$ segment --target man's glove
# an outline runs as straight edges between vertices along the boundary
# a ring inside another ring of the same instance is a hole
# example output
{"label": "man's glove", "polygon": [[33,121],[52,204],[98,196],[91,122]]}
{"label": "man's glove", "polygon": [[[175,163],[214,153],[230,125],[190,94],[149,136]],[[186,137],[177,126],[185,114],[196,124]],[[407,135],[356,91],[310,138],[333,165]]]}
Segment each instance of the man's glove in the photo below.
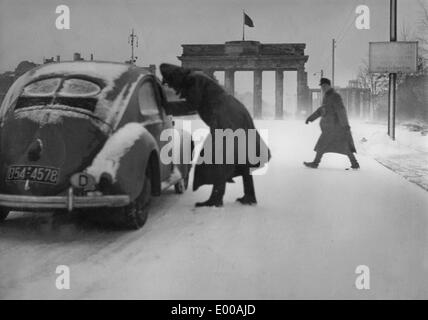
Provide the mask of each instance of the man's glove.
{"label": "man's glove", "polygon": [[309,124],[307,123],[311,122],[308,117],[305,122],[305,124]]}

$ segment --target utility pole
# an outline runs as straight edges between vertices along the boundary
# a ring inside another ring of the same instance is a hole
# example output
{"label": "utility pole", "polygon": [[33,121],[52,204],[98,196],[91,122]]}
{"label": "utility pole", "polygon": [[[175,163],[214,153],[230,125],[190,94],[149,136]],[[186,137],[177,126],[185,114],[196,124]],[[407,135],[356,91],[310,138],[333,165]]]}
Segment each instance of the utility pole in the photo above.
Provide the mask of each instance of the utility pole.
{"label": "utility pole", "polygon": [[128,42],[131,46],[131,58],[130,62],[131,64],[135,64],[135,63],[138,58],[139,57],[134,57],[134,40],[135,42],[136,47],[138,47],[138,36],[134,34],[134,29],[132,29],[132,33],[130,34],[128,38]]}
{"label": "utility pole", "polygon": [[[388,108],[388,135],[395,141],[395,123],[396,101],[396,85],[397,73],[389,73],[389,85]],[[397,42],[397,0],[390,0],[390,42]]]}
{"label": "utility pole", "polygon": [[332,75],[331,84],[333,88],[334,86],[334,82],[335,66],[335,53],[336,43],[335,39],[332,39]]}

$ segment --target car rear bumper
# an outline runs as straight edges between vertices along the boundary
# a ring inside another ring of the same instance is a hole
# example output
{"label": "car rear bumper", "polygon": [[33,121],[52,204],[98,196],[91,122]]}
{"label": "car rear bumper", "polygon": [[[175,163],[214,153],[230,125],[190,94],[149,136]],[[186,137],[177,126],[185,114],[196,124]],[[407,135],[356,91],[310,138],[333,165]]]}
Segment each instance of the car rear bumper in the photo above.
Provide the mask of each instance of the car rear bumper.
{"label": "car rear bumper", "polygon": [[116,207],[122,207],[127,205],[130,203],[130,199],[128,195],[105,195],[83,196],[76,196],[69,192],[67,196],[30,196],[20,195],[0,194],[0,206],[12,209],[30,210],[51,209],[66,209],[70,211],[76,208]]}

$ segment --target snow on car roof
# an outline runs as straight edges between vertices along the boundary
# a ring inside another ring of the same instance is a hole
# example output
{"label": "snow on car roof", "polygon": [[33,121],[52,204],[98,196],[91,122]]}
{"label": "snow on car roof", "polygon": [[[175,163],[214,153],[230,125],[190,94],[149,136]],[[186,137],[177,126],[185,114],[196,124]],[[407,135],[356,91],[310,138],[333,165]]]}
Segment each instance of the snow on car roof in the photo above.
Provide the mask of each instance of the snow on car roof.
{"label": "snow on car roof", "polygon": [[67,75],[80,74],[113,81],[124,73],[133,68],[133,66],[120,63],[85,61],[67,61],[69,62],[52,63],[46,64],[35,68],[29,71],[28,73],[31,77],[36,78],[43,76],[47,76],[51,74],[56,74]]}
{"label": "snow on car roof", "polygon": [[102,81],[104,85],[98,97],[98,102],[94,111],[94,115],[114,127],[120,119],[135,87],[141,78],[147,75],[151,74],[148,70],[127,64],[110,62],[78,61],[71,61],[69,62],[63,62],[46,64],[32,69],[20,77],[14,84],[9,91],[3,102],[0,117],[3,117],[9,107],[18,97],[22,92],[23,88],[29,83],[39,78],[53,77],[56,76],[66,77],[75,75],[97,79]]}

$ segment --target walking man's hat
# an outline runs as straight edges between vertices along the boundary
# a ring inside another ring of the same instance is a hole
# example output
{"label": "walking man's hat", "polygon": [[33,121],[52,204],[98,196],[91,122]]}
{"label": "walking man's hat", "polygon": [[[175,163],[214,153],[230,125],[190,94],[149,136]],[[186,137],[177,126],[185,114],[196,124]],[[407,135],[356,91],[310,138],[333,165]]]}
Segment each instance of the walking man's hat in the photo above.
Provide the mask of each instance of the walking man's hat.
{"label": "walking man's hat", "polygon": [[320,81],[319,85],[321,86],[322,84],[326,84],[331,85],[331,81],[327,78],[321,78]]}

